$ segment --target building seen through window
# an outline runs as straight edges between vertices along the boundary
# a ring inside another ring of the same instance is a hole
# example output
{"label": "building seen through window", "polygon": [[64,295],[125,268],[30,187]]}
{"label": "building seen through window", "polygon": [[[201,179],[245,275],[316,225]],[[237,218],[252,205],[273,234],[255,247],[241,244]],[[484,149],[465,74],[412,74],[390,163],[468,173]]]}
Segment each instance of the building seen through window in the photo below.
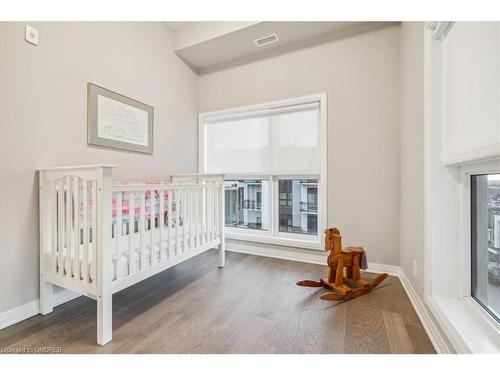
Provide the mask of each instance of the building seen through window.
{"label": "building seen through window", "polygon": [[244,180],[235,180],[225,181],[225,222],[227,227],[232,227],[249,229],[264,230],[269,229],[269,215],[268,211],[269,203],[269,182],[266,180],[258,180],[246,179]]}
{"label": "building seen through window", "polygon": [[309,179],[279,179],[279,231],[284,232],[317,235],[318,221],[318,185],[317,180]]}

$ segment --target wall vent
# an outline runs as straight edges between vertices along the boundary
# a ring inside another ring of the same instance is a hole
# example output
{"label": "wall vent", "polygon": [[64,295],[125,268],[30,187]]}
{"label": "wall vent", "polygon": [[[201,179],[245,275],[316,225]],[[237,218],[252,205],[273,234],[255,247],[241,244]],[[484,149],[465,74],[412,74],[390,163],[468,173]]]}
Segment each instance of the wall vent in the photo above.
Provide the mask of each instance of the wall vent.
{"label": "wall vent", "polygon": [[259,47],[260,47],[274,43],[279,41],[279,39],[277,35],[276,34],[272,34],[254,40],[254,41],[258,48]]}

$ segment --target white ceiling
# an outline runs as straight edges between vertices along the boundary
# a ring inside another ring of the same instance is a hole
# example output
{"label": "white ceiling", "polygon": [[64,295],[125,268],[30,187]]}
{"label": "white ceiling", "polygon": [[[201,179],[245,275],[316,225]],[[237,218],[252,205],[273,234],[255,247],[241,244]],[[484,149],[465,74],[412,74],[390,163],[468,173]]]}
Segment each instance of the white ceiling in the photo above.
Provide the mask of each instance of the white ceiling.
{"label": "white ceiling", "polygon": [[[223,26],[217,25],[225,22],[211,22],[212,25],[200,27],[199,22],[193,22],[174,31],[174,37],[178,40],[176,52],[183,60],[197,72],[202,74],[209,71],[258,59],[323,42],[329,38],[339,38],[366,31],[375,27],[379,28],[395,23],[355,22],[294,22],[255,22],[241,23],[241,28],[235,28],[233,24],[231,29],[221,33]],[[268,35],[276,32],[279,38],[279,42],[262,47],[256,47],[254,40]],[[211,32],[207,27],[213,28],[218,26],[219,30],[208,38],[205,36]],[[192,43],[186,43],[185,40],[192,40]]]}

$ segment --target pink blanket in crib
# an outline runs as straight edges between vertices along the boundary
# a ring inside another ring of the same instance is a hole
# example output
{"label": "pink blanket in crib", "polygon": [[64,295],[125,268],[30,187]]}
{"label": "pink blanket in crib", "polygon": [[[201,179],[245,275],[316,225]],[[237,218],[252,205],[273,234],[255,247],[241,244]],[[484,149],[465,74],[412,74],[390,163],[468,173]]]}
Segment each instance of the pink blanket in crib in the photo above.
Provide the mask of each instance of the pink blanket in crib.
{"label": "pink blanket in crib", "polygon": [[[160,214],[160,190],[154,190],[154,197],[151,197],[151,191],[145,191],[145,218],[150,219],[153,212],[153,217],[157,218]],[[130,200],[130,192],[121,192],[122,202],[122,219],[124,222],[128,222],[131,207]],[[135,221],[138,220],[141,214],[141,198],[139,193],[135,193],[133,203],[134,210],[133,211]],[[115,193],[112,197],[112,211],[113,223],[116,219],[117,211],[117,198],[121,195]],[[122,181],[119,183],[123,185],[138,184],[158,184],[161,182],[155,181]],[[167,191],[165,191],[162,198],[163,200],[163,216],[168,212],[167,206],[169,197]],[[93,206],[91,191],[91,186],[89,183],[88,188],[89,195],[88,204],[89,204],[88,209],[91,210]],[[83,216],[83,200],[80,203],[80,216]],[[80,184],[80,192],[83,192],[83,184]]]}

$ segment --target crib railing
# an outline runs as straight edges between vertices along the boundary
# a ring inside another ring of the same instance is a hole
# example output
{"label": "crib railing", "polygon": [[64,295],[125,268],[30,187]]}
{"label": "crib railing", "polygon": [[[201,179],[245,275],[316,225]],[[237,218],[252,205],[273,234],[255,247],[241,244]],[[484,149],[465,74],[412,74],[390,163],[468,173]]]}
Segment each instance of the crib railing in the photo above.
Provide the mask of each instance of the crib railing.
{"label": "crib railing", "polygon": [[[113,185],[113,244],[116,264],[114,280],[124,277],[165,262],[221,238],[223,222],[221,218],[222,198],[222,183],[213,182],[205,184],[192,184],[188,183],[174,184],[151,184]],[[128,269],[122,274],[123,267],[122,262],[128,258]],[[136,252],[139,260],[137,266],[133,260]]]}
{"label": "crib railing", "polygon": [[[100,295],[101,284],[140,272],[170,260],[196,248],[223,241],[224,220],[223,215],[223,177],[211,176],[205,180],[184,180],[177,183],[133,184],[111,184],[111,166],[85,166],[81,167],[47,169],[40,171],[40,250],[41,276],[52,282],[95,298]],[[118,291],[133,282],[119,284]],[[128,268],[122,264],[128,260]]]}

